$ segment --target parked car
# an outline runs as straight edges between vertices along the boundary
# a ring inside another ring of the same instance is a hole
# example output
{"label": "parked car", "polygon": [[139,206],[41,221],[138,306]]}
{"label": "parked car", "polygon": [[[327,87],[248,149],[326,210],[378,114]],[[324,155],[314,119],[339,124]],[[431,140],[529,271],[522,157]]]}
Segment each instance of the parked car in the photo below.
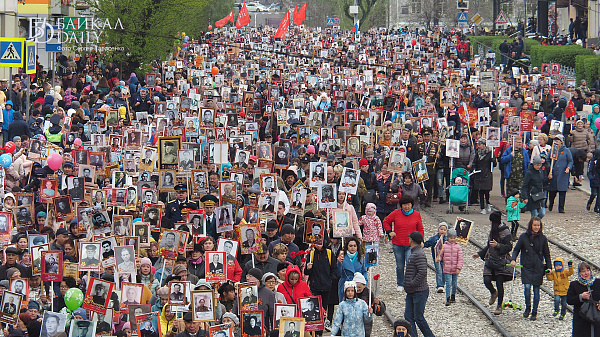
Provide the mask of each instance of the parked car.
{"label": "parked car", "polygon": [[260,4],[262,3],[254,2],[249,2],[251,3],[246,3],[246,6],[249,12],[265,12],[269,11],[267,6]]}

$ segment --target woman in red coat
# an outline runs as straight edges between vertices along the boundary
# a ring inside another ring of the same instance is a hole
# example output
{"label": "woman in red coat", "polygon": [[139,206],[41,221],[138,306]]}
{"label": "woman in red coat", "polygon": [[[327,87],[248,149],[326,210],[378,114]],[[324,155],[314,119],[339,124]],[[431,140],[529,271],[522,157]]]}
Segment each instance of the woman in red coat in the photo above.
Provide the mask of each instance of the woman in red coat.
{"label": "woman in red coat", "polygon": [[307,283],[300,278],[301,276],[300,269],[295,265],[289,265],[287,268],[284,283],[278,286],[277,292],[282,293],[285,297],[287,304],[297,304],[299,298],[313,296]]}

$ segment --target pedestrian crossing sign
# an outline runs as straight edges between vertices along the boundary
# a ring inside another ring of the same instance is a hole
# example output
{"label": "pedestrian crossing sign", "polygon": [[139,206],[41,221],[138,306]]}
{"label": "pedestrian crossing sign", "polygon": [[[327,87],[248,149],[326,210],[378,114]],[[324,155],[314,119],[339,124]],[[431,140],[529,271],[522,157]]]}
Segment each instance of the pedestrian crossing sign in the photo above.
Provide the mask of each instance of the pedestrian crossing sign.
{"label": "pedestrian crossing sign", "polygon": [[0,67],[21,67],[23,64],[23,60],[25,45],[25,38],[0,38]]}
{"label": "pedestrian crossing sign", "polygon": [[458,22],[467,22],[468,20],[468,16],[467,18],[468,12],[464,11],[460,11],[462,12],[458,12]]}
{"label": "pedestrian crossing sign", "polygon": [[26,51],[25,66],[26,74],[35,74],[36,72],[36,64],[37,54],[36,43],[34,42],[27,42],[26,45]]}

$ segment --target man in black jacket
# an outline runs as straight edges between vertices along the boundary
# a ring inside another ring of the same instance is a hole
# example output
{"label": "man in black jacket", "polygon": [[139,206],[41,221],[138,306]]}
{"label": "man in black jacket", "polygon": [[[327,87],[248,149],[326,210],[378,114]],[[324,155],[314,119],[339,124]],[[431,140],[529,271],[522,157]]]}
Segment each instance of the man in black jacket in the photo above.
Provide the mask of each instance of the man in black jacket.
{"label": "man in black jacket", "polygon": [[[333,282],[337,282],[338,277],[337,268],[337,258],[331,250],[326,248],[322,245],[315,245],[316,250],[312,251],[307,259],[306,273],[309,277],[308,283],[312,294],[315,296],[321,296],[322,300],[322,306],[326,309],[327,313],[325,325],[327,327],[331,327],[331,321],[333,317],[335,301],[330,301],[330,293]],[[328,244],[328,239],[326,235],[324,244]]]}
{"label": "man in black jacket", "polygon": [[194,322],[192,312],[186,312],[183,317],[185,324],[185,330],[174,337],[205,337],[209,334],[204,330],[200,329],[200,322]]}
{"label": "man in black jacket", "polygon": [[409,244],[411,248],[411,253],[406,265],[405,270],[404,289],[407,293],[405,303],[405,319],[411,323],[412,327],[411,331],[416,331],[417,324],[425,337],[432,337],[434,336],[427,322],[424,317],[425,306],[429,292],[427,281],[427,260],[425,255],[421,246],[423,242],[423,236],[419,231],[414,231],[409,236]]}
{"label": "man in black jacket", "polygon": [[30,138],[32,137],[32,133],[28,126],[27,122],[23,119],[23,115],[20,112],[16,111],[13,114],[14,121],[10,123],[8,128],[9,138],[11,140],[16,136],[21,136],[26,135]]}

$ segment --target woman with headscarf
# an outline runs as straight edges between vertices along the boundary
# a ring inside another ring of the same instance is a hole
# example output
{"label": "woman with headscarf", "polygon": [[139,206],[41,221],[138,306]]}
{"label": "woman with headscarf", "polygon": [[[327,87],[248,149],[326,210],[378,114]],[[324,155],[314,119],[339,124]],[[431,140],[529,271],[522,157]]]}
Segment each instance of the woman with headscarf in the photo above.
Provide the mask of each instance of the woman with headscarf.
{"label": "woman with headscarf", "polygon": [[[542,220],[536,216],[530,218],[527,231],[520,235],[512,253],[511,264],[512,269],[516,266],[516,259],[521,253],[521,279],[524,286],[524,291],[526,306],[522,316],[527,319],[531,312],[530,320],[536,320],[539,301],[539,291],[544,279],[545,270],[552,270],[552,263],[547,239],[543,233],[542,228]],[[531,290],[533,286],[533,305],[531,302]]]}
{"label": "woman with headscarf", "polygon": [[583,262],[578,265],[578,276],[577,280],[571,281],[567,293],[567,303],[574,306],[573,313],[572,336],[591,336],[600,337],[600,324],[591,323],[582,317],[580,312],[584,304],[591,301],[596,301],[592,305],[599,307],[598,301],[600,301],[600,282],[595,282],[596,280],[588,263]]}

